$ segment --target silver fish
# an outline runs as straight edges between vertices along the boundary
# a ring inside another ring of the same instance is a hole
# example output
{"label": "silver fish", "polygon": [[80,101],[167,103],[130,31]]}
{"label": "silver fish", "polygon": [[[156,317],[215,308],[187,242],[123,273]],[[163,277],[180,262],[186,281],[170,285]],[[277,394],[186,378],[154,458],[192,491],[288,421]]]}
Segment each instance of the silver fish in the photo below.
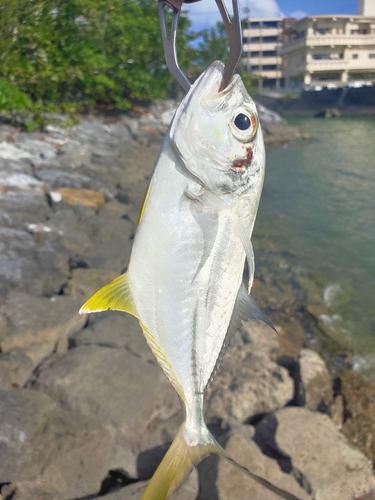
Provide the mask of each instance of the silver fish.
{"label": "silver fish", "polygon": [[[250,240],[263,184],[265,161],[264,143],[255,104],[247,92],[239,76],[235,75],[227,87],[220,91],[224,70],[222,62],[214,62],[194,83],[177,110],[161,149],[142,208],[127,272],[99,291],[80,308],[83,314],[111,309],[126,311],[138,318],[148,344],[162,369],[177,391],[185,410],[185,420],[143,495],[142,500],[165,499],[190,468],[210,453],[217,453],[254,479],[284,498],[296,500],[294,496],[276,487],[234,462],[216,441],[205,424],[203,414],[203,397],[233,335],[242,322],[254,317],[268,322],[249,294],[254,274],[254,257]],[[249,287],[245,287],[242,277],[246,258],[249,266]]]}

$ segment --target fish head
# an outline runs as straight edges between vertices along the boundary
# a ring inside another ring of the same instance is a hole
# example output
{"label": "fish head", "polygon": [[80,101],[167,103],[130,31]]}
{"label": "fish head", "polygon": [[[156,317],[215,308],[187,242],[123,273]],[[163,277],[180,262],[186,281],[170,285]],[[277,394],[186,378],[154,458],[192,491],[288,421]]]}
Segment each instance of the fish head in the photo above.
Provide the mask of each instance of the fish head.
{"label": "fish head", "polygon": [[193,85],[177,110],[169,131],[169,138],[178,154],[184,167],[206,188],[216,194],[232,193],[239,194],[256,187],[262,188],[264,175],[265,155],[263,138],[255,104],[249,95],[239,75],[234,75],[227,87],[220,91],[224,70],[224,63],[217,61],[206,69]]}

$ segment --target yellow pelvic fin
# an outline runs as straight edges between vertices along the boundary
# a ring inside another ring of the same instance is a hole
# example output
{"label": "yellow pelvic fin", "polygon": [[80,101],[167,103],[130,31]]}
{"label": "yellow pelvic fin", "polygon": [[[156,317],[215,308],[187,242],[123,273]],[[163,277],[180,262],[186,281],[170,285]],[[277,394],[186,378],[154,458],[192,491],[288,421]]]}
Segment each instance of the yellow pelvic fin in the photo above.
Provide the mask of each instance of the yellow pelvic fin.
{"label": "yellow pelvic fin", "polygon": [[255,481],[285,500],[302,500],[294,495],[278,487],[261,477],[253,473],[233,460],[214,438],[203,437],[202,442],[190,447],[184,439],[183,431],[184,425],[183,424],[162,461],[156,470],[140,500],[165,500],[177,487],[183,478],[191,469],[196,464],[211,453],[215,453],[222,457],[243,473]]}
{"label": "yellow pelvic fin", "polygon": [[109,310],[114,310],[123,311],[137,317],[137,315],[131,294],[131,292],[127,274],[125,273],[106,285],[97,292],[89,299],[85,303],[80,310],[80,314],[104,311]]}

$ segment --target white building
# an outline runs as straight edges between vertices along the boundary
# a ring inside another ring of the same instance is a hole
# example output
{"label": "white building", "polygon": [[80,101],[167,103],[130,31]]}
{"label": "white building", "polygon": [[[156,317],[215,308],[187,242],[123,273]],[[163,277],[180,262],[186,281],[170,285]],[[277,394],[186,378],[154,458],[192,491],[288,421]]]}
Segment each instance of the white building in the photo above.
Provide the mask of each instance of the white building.
{"label": "white building", "polygon": [[[283,56],[283,69],[286,87],[292,84],[309,86],[333,83],[337,85],[343,85],[350,80],[362,80],[375,81],[375,11],[375,0],[359,0],[359,10],[362,15],[328,15],[308,16],[290,26],[286,31],[286,40],[283,45],[281,52]],[[369,13],[373,13],[370,17]]]}
{"label": "white building", "polygon": [[245,26],[243,32],[243,57],[242,62],[248,71],[261,77],[263,84],[267,86],[279,86],[282,76],[282,58],[280,52],[282,43],[283,29],[283,18],[252,18],[245,21]]}

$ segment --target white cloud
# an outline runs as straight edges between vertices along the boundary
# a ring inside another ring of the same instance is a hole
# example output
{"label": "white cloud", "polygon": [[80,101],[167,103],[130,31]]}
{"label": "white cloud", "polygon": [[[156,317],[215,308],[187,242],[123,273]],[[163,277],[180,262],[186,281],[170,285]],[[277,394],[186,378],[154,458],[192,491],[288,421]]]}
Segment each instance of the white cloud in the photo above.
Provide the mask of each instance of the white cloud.
{"label": "white cloud", "polygon": [[290,14],[290,17],[293,17],[297,19],[301,19],[309,15],[307,14],[309,13],[299,10],[295,11]]}
{"label": "white cloud", "polygon": [[[213,26],[221,19],[215,0],[202,0],[192,4],[184,4],[183,9],[187,11],[190,19],[191,19],[194,30],[199,30]],[[250,17],[277,17],[283,15],[278,5],[276,0],[242,0],[240,7],[241,17],[247,17],[246,9],[250,9]],[[226,4],[230,13],[232,5],[230,1],[226,0]]]}

